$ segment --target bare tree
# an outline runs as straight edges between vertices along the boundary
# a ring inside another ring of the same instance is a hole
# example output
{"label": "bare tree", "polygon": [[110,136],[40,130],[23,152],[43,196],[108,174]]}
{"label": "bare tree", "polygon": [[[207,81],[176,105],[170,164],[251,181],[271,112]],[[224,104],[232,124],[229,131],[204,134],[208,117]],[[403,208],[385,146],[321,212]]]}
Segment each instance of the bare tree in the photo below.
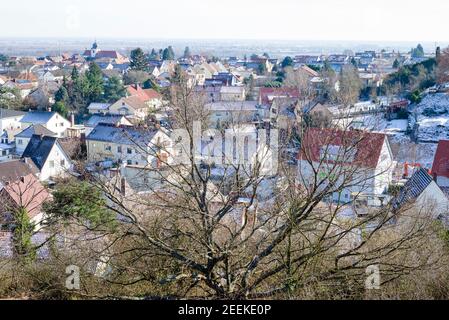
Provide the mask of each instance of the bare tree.
{"label": "bare tree", "polygon": [[[80,218],[68,211],[64,221],[74,223],[78,232],[83,226],[87,228],[89,236],[77,238],[73,247],[89,248],[88,241],[96,241],[89,256],[97,259],[102,256],[109,270],[104,276],[104,282],[123,289],[136,287],[147,296],[163,296],[207,298],[255,298],[302,297],[308,289],[322,286],[338,293],[342,297],[363,296],[367,268],[373,265],[380,267],[383,285],[432,264],[431,259],[413,259],[414,253],[427,247],[426,236],[432,227],[427,208],[420,208],[418,214],[411,209],[395,210],[386,203],[377,207],[367,206],[366,202],[375,178],[384,174],[390,168],[386,167],[379,171],[368,168],[363,160],[380,142],[364,132],[333,128],[324,136],[306,128],[304,132],[299,132],[302,142],[300,153],[301,164],[297,170],[281,162],[275,173],[265,174],[262,168],[269,153],[263,152],[247,163],[225,161],[217,167],[218,158],[233,158],[233,152],[220,152],[212,162],[211,157],[198,162],[194,120],[208,119],[207,107],[181,80],[172,90],[170,97],[175,129],[183,129],[184,144],[173,134],[174,145],[164,150],[174,158],[184,154],[183,161],[174,162],[167,159],[159,159],[162,164],[157,170],[142,167],[139,174],[151,169],[152,179],[143,179],[144,192],[130,191],[127,180],[120,174],[106,176],[100,172],[88,173],[90,183],[100,190],[107,199],[105,207],[118,216],[118,222],[112,230],[101,224],[93,229],[92,224],[80,223]],[[350,189],[352,207],[341,197]],[[142,153],[160,150],[161,146],[155,145],[153,150],[141,150]],[[319,139],[321,147],[315,150],[315,139]],[[272,131],[268,139],[276,139]],[[348,210],[354,213],[351,217],[347,217]]]}

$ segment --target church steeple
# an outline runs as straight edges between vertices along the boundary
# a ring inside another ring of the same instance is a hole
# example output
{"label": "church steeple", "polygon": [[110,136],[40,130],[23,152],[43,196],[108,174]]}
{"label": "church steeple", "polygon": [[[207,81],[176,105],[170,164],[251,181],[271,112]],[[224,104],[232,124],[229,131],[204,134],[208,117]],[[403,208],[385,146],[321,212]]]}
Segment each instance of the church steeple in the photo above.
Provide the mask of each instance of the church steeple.
{"label": "church steeple", "polygon": [[92,45],[91,52],[91,57],[94,58],[95,58],[97,53],[98,53],[98,45],[96,39]]}

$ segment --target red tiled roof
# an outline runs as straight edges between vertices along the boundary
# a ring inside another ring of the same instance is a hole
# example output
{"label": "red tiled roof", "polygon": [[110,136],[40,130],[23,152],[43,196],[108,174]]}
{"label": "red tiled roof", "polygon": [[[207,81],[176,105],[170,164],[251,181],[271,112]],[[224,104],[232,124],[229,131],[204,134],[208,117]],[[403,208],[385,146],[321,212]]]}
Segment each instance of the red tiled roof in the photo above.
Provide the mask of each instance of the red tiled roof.
{"label": "red tiled roof", "polygon": [[310,128],[306,132],[303,137],[301,150],[298,156],[298,160],[307,160],[317,162],[319,162],[321,157],[320,153],[323,148],[327,148],[330,146],[343,146],[347,151],[352,147],[355,152],[354,160],[350,164],[368,168],[376,168],[378,163],[386,136],[385,134],[374,133],[357,130],[341,131],[343,130]]}
{"label": "red tiled roof", "polygon": [[306,72],[309,76],[314,77],[318,77],[319,75],[320,74],[306,65],[304,65],[300,67],[302,70]]}
{"label": "red tiled roof", "polygon": [[439,142],[434,161],[432,169],[432,174],[436,176],[440,176],[444,177],[449,178],[449,140],[441,140]]}
{"label": "red tiled roof", "polygon": [[126,88],[129,95],[129,96],[138,98],[140,100],[143,102],[145,102],[149,100],[147,95],[143,89],[138,85],[131,85]]}
{"label": "red tiled roof", "polygon": [[298,98],[300,97],[300,93],[298,89],[296,88],[266,88],[264,87],[260,89],[259,98],[261,102],[265,104],[270,103],[270,96],[279,97],[283,97]]}
{"label": "red tiled roof", "polygon": [[162,97],[161,96],[158,92],[153,89],[142,89],[140,86],[136,85],[131,85],[127,87],[128,94],[132,97],[136,97],[143,102],[146,102],[155,99],[159,99]]}
{"label": "red tiled roof", "polygon": [[36,177],[30,174],[6,185],[2,190],[0,194],[0,198],[2,199],[3,210],[8,211],[12,208],[17,208],[22,207],[26,209],[31,219],[40,213],[44,202],[48,200],[50,196],[48,192],[42,184],[38,181]]}
{"label": "red tiled roof", "polygon": [[150,100],[156,99],[160,99],[162,98],[161,94],[156,91],[157,90],[151,89],[144,89],[144,91]]}

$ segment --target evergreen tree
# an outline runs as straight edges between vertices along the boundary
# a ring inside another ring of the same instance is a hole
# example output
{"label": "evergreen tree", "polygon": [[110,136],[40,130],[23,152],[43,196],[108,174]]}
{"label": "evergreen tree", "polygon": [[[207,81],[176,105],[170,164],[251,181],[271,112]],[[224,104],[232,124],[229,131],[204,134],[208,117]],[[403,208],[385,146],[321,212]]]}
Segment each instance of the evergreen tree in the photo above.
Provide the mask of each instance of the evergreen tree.
{"label": "evergreen tree", "polygon": [[400,67],[400,63],[399,63],[398,59],[395,59],[394,63],[393,64],[393,68],[398,69]]}
{"label": "evergreen tree", "polygon": [[19,257],[22,262],[32,262],[36,257],[36,250],[32,242],[32,238],[34,231],[34,226],[30,219],[26,208],[22,207],[15,210],[14,215],[13,243],[14,249],[14,253]]}
{"label": "evergreen tree", "polygon": [[163,50],[162,57],[163,60],[174,60],[175,58],[174,52],[171,46],[169,46],[169,47]]}
{"label": "evergreen tree", "polygon": [[88,96],[88,102],[102,101],[101,100],[104,90],[104,84],[102,72],[99,66],[95,62],[90,62],[89,69],[86,73],[86,77],[88,90],[87,98]]}
{"label": "evergreen tree", "polygon": [[189,47],[187,46],[184,51],[184,55],[183,56],[184,58],[188,58],[191,57],[191,52]]}
{"label": "evergreen tree", "polygon": [[149,67],[147,57],[141,48],[137,48],[131,51],[131,61],[130,66],[132,70],[145,71],[147,71]]}
{"label": "evergreen tree", "polygon": [[293,59],[291,57],[287,56],[287,58],[286,56],[282,62],[282,67],[285,68],[291,66],[293,66]]}
{"label": "evergreen tree", "polygon": [[419,43],[417,47],[412,49],[411,52],[411,56],[414,58],[420,58],[424,57],[425,53],[422,45],[420,44]]}
{"label": "evergreen tree", "polygon": [[67,118],[69,115],[69,111],[64,101],[58,101],[53,105],[52,110],[62,115],[62,116]]}
{"label": "evergreen tree", "polygon": [[74,82],[78,81],[79,77],[79,72],[76,66],[74,66],[71,73],[71,78],[73,82]]}
{"label": "evergreen tree", "polygon": [[149,54],[149,59],[154,60],[158,60],[160,57],[157,51],[153,48],[151,51],[150,56]]}
{"label": "evergreen tree", "polygon": [[170,57],[173,58],[170,60],[175,60],[175,53],[172,47],[173,46],[169,46],[168,49],[170,53]]}
{"label": "evergreen tree", "polygon": [[62,85],[55,94],[55,101],[58,102],[64,102],[64,103],[69,100],[69,97],[68,92],[66,88],[66,86]]}
{"label": "evergreen tree", "polygon": [[115,102],[121,98],[126,96],[126,90],[119,78],[118,78],[114,76],[109,79],[105,85],[104,90],[104,101],[111,103]]}
{"label": "evergreen tree", "polygon": [[257,71],[259,75],[265,75],[267,71],[266,65],[262,63],[261,62],[258,66],[258,67]]}
{"label": "evergreen tree", "polygon": [[438,46],[436,49],[436,62],[439,63],[441,56],[441,47]]}

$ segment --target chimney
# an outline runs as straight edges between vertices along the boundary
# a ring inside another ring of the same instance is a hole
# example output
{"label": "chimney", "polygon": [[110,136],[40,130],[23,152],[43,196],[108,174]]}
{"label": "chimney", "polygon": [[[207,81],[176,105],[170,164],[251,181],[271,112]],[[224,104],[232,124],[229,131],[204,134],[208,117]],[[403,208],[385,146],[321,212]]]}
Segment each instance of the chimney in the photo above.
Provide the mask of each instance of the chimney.
{"label": "chimney", "polygon": [[52,109],[50,105],[47,109],[48,112],[52,112]]}
{"label": "chimney", "polygon": [[71,113],[70,117],[71,127],[74,127],[75,125],[75,118],[74,113]]}

